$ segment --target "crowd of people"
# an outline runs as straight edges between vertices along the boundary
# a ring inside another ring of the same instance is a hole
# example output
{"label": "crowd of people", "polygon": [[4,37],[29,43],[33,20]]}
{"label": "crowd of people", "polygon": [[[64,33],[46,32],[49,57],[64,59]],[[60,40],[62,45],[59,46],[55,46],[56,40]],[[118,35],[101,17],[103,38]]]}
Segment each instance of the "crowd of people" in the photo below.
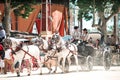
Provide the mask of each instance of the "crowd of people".
{"label": "crowd of people", "polygon": [[[74,28],[73,34],[72,32],[73,43],[75,43],[76,45],[77,41],[81,40],[79,41],[85,42],[85,43],[90,45],[93,46],[93,47],[98,49],[100,44],[101,38],[95,40],[94,41],[92,37],[89,37],[89,34],[87,29],[85,28],[83,29],[81,33],[80,32],[79,28],[80,27],[76,26]],[[116,46],[116,40],[114,35],[112,34],[111,36],[107,36],[106,42],[105,43],[110,46]],[[102,37],[102,36],[101,35],[101,37]]]}

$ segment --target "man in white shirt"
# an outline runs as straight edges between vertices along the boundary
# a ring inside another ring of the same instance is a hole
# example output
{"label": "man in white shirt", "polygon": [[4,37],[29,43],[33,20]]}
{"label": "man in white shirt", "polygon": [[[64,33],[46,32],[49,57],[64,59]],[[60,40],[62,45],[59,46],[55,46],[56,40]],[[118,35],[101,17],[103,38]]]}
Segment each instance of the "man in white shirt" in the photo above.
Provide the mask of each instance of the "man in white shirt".
{"label": "man in white shirt", "polygon": [[76,26],[74,28],[74,32],[72,33],[73,43],[75,43],[75,45],[78,41],[79,39],[80,41],[80,32],[78,28],[80,27]]}

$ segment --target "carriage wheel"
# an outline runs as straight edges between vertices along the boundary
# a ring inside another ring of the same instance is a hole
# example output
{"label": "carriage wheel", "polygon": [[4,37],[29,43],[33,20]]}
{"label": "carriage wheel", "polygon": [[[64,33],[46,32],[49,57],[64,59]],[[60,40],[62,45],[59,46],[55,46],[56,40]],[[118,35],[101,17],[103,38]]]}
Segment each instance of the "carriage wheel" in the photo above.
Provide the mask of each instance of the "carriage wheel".
{"label": "carriage wheel", "polygon": [[86,57],[82,57],[80,61],[80,65],[82,70],[85,71],[87,69],[86,66]]}
{"label": "carriage wheel", "polygon": [[81,68],[83,72],[84,71],[88,68],[86,68],[86,64],[81,64]]}
{"label": "carriage wheel", "polygon": [[111,65],[111,56],[109,52],[107,50],[104,54],[103,52],[103,65],[105,69],[105,70],[109,70]]}
{"label": "carriage wheel", "polygon": [[93,58],[90,56],[88,56],[86,62],[87,70],[90,71],[93,69]]}

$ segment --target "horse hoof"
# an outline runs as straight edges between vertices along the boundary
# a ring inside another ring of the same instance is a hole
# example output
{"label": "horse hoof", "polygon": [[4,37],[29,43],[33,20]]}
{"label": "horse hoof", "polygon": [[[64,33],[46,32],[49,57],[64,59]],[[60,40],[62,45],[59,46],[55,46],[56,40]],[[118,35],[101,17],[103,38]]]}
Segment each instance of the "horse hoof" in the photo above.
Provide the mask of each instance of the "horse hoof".
{"label": "horse hoof", "polygon": [[7,72],[4,72],[4,74],[7,74]]}
{"label": "horse hoof", "polygon": [[20,73],[18,71],[17,73],[17,77],[20,77]]}
{"label": "horse hoof", "polygon": [[61,72],[61,74],[64,74],[64,72]]}
{"label": "horse hoof", "polygon": [[30,76],[30,74],[27,75]]}
{"label": "horse hoof", "polygon": [[20,77],[20,74],[18,74],[17,77]]}
{"label": "horse hoof", "polygon": [[56,71],[52,72],[55,73],[56,73]]}
{"label": "horse hoof", "polygon": [[42,73],[39,74],[42,75]]}
{"label": "horse hoof", "polygon": [[51,72],[48,72],[48,74],[51,74]]}

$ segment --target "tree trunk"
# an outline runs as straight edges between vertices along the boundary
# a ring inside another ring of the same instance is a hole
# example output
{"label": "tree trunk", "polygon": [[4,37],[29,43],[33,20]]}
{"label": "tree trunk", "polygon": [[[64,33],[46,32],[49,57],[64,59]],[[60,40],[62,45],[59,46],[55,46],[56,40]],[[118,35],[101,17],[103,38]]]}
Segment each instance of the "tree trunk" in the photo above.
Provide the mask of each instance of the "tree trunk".
{"label": "tree trunk", "polygon": [[114,35],[116,40],[115,39],[117,45],[118,43],[118,36],[119,32],[118,27],[118,15],[117,13],[114,17],[114,24],[113,35]]}
{"label": "tree trunk", "polygon": [[104,42],[106,42],[107,36],[107,31],[106,27],[107,29],[106,22],[103,22],[101,30],[104,36]]}
{"label": "tree trunk", "polygon": [[67,7],[68,19],[68,35],[70,35],[70,13],[69,4],[69,0],[67,2]]}
{"label": "tree trunk", "polygon": [[[103,12],[99,12],[98,15],[99,16],[101,21],[99,21],[101,22],[97,24],[99,25],[98,29],[102,34],[104,37],[103,36],[103,41],[106,42],[107,36],[107,25],[106,24],[107,22],[104,16],[104,13]],[[102,21],[102,25],[101,23]]]}
{"label": "tree trunk", "polygon": [[83,26],[82,28],[83,24],[83,21],[81,17],[80,22],[80,31],[82,34],[82,30]]}
{"label": "tree trunk", "polygon": [[11,25],[11,14],[10,16],[11,12],[10,3],[5,3],[4,7],[5,5],[5,10],[4,21],[5,29],[7,36],[10,35]]}
{"label": "tree trunk", "polygon": [[113,30],[113,34],[115,37],[116,40],[116,14],[114,17],[114,21]]}

